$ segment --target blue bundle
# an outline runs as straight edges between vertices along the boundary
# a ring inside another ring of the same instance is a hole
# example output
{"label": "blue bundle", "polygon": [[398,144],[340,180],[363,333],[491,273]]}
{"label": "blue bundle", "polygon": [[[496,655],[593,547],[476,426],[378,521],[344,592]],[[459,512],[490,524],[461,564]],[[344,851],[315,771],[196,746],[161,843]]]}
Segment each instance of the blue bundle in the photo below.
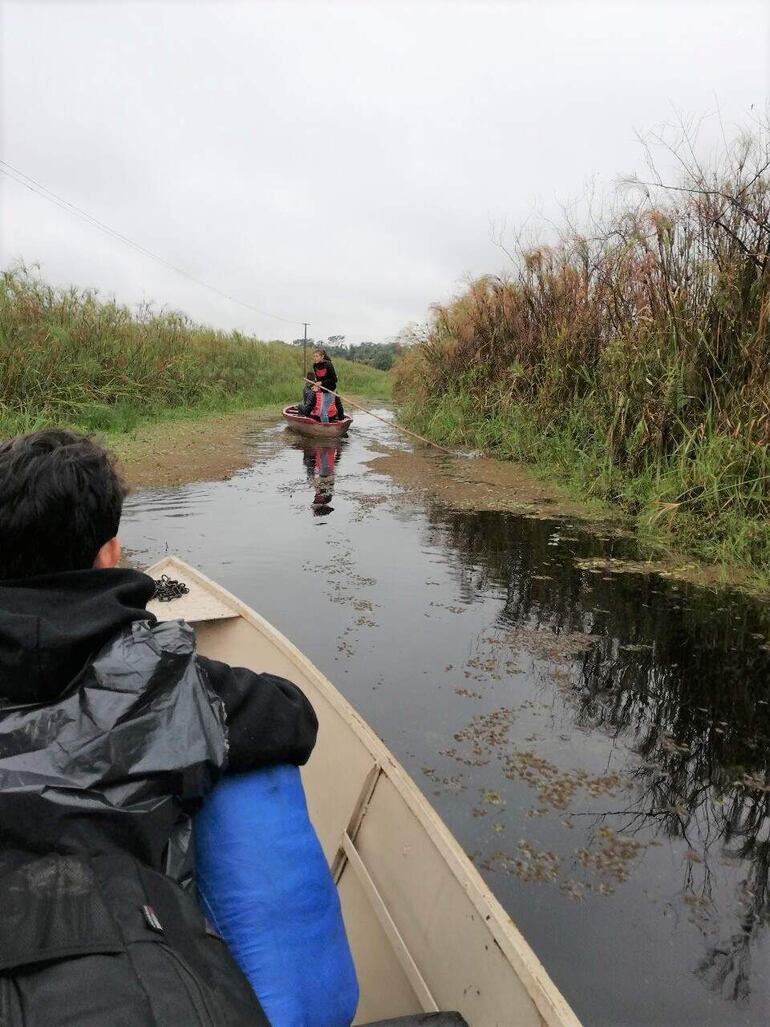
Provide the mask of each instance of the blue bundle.
{"label": "blue bundle", "polygon": [[342,918],[338,895],[308,813],[299,769],[284,765],[222,778],[195,819],[196,862],[199,895],[203,911],[223,937],[258,996],[273,1027],[350,1027],[358,1002],[358,984]]}

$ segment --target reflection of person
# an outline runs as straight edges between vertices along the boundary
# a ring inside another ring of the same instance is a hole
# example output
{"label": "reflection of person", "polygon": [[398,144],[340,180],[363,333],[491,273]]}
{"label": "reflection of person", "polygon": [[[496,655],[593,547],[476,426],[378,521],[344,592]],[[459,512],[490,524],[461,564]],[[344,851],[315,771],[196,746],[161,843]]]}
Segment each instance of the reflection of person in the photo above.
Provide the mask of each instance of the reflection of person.
{"label": "reflection of person", "polygon": [[340,454],[339,449],[336,445],[322,444],[308,444],[303,447],[303,460],[306,470],[308,481],[315,494],[311,502],[314,515],[331,513],[333,508],[329,505],[332,501],[335,482],[335,475],[336,467]]}
{"label": "reflection of person", "polygon": [[332,498],[331,494],[318,492],[314,498],[312,505],[312,510],[315,517],[330,515],[335,509],[330,504]]}
{"label": "reflection of person", "polygon": [[335,473],[339,453],[336,446],[316,444],[315,446],[305,446],[303,459],[307,470],[307,477],[313,483],[317,481],[329,486],[329,492],[334,488],[335,480]]}
{"label": "reflection of person", "polygon": [[[192,874],[191,816],[225,768],[235,774],[275,762],[305,763],[313,747],[318,723],[309,701],[290,681],[197,656],[192,628],[180,620],[160,623],[146,609],[156,584],[140,571],[116,568],[121,550],[117,533],[126,490],[106,449],[71,431],[50,428],[0,444],[0,901],[4,928],[0,940],[6,994],[29,997],[31,1020],[51,1026],[130,1022],[137,1026],[200,1022],[200,1006],[217,1011],[216,1023],[239,1027],[268,1025],[261,1006],[229,952],[204,921],[193,895],[182,887]],[[154,950],[158,942],[186,971],[194,987]]]}
{"label": "reflection of person", "polygon": [[334,479],[337,452],[336,447],[330,446],[317,446],[315,453],[315,460],[316,472],[319,478],[323,480]]}
{"label": "reflection of person", "polygon": [[339,456],[338,446],[318,443],[303,445],[303,460],[306,470],[308,479],[314,488],[318,487],[316,483],[325,485],[323,491],[332,491],[336,466]]}
{"label": "reflection of person", "polygon": [[313,368],[317,382],[330,392],[321,391],[320,421],[327,424],[331,416],[330,411],[334,398],[332,394],[337,388],[337,376],[332,362],[324,349],[318,348],[313,355],[314,359]]}

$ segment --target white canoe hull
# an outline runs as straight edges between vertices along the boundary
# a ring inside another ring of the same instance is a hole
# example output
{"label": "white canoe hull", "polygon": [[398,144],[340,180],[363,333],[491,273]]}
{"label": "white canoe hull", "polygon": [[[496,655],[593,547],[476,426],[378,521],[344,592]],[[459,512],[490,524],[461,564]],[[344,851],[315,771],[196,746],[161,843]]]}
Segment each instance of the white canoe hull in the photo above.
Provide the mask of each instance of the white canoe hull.
{"label": "white canoe hull", "polygon": [[229,663],[288,677],[304,690],[320,718],[318,744],[303,774],[310,813],[339,890],[343,913],[360,983],[361,997],[356,1024],[437,1009],[460,1011],[472,1027],[581,1027],[576,1017],[513,922],[494,897],[447,828],[387,748],[336,689],[283,635],[247,606],[181,561],[169,557],[149,570],[153,577],[165,573],[188,584],[191,594],[169,604],[149,604],[159,619],[181,618],[195,624],[200,653]]}

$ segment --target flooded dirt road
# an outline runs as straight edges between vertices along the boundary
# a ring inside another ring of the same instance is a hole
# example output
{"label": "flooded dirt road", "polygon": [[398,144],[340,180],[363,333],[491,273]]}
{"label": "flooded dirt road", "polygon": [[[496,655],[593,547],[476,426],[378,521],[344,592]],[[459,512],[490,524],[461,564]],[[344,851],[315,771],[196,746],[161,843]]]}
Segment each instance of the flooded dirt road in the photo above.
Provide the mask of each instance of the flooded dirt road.
{"label": "flooded dirt road", "polygon": [[[548,516],[541,503],[533,517],[512,511],[464,509],[451,485],[437,496],[394,481],[374,459],[386,448],[404,449],[394,433],[370,417],[358,416],[350,439],[333,448],[298,439],[279,426],[256,423],[244,432],[252,463],[227,481],[145,489],[127,503],[122,535],[135,563],[146,564],[173,551],[247,601],[289,636],[335,683],[390,746],[441,813],[586,1025],[764,1025],[770,1005],[770,836],[770,616],[762,603],[641,571],[623,572],[624,561],[640,561],[637,544],[616,530]],[[427,457],[433,474],[451,474],[439,455]]]}

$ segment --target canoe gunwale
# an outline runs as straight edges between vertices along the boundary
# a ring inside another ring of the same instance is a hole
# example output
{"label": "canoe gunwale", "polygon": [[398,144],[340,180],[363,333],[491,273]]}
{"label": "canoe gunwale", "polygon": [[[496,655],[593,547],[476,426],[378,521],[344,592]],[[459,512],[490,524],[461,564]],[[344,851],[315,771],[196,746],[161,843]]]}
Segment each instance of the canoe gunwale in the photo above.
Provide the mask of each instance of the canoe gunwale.
{"label": "canoe gunwale", "polygon": [[292,412],[294,408],[290,406],[282,409],[282,415],[292,429],[306,437],[336,439],[346,434],[354,420],[348,416],[339,421],[321,422],[310,417],[306,417]]}
{"label": "canoe gunwale", "polygon": [[[409,809],[421,823],[455,879],[473,905],[487,929],[528,992],[546,1027],[581,1027],[581,1023],[550,977],[534,951],[484,881],[439,815],[387,747],[355,709],[298,648],[264,618],[242,601],[202,573],[176,557],[169,556],[156,563],[146,573],[157,578],[161,573],[178,574],[192,580],[232,609],[235,617],[240,617],[266,638],[306,675],[310,677],[325,699],[358,736],[375,762],[376,770],[364,783],[349,826],[340,842],[340,853],[344,853],[344,839],[354,846],[358,829],[365,818],[368,804],[367,791],[371,795],[382,773],[388,777]],[[348,860],[348,856],[339,854],[332,867],[338,879]]]}

